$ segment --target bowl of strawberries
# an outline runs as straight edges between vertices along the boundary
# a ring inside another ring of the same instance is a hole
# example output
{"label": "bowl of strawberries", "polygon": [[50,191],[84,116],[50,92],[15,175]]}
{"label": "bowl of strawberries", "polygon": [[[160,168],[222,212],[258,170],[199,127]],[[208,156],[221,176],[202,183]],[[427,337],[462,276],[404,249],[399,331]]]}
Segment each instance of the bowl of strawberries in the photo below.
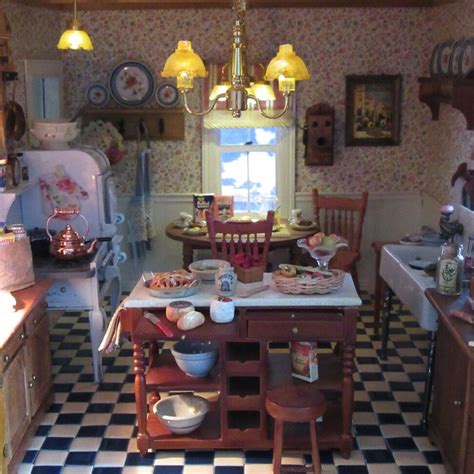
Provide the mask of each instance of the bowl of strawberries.
{"label": "bowl of strawberries", "polygon": [[348,246],[347,240],[342,237],[335,234],[326,235],[323,231],[317,233],[297,241],[298,247],[306,249],[311,256],[313,258],[317,261],[318,267],[323,271],[327,271],[328,269],[329,262],[336,253],[337,249]]}

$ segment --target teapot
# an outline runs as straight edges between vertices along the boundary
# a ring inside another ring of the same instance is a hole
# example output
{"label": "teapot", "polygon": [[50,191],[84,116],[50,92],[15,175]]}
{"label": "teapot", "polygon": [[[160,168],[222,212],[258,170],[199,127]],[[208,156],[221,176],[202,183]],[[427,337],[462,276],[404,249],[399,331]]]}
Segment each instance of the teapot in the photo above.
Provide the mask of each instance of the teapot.
{"label": "teapot", "polygon": [[[97,240],[95,239],[86,245],[85,238],[89,230],[89,226],[86,218],[81,214],[79,208],[58,208],[56,207],[48,218],[46,225],[46,231],[50,240],[50,253],[60,260],[71,260],[78,259],[94,252]],[[49,229],[50,220],[57,217],[68,218],[76,215],[82,218],[86,225],[86,230],[82,238],[69,223],[65,228],[59,232],[53,237]]]}

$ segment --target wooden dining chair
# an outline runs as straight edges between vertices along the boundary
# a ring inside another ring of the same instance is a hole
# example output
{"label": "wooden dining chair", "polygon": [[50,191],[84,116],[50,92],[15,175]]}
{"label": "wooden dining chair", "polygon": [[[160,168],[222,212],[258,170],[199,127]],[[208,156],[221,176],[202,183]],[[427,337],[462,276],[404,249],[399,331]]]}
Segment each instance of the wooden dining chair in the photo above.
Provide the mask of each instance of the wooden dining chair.
{"label": "wooden dining chair", "polygon": [[[254,222],[225,222],[215,219],[212,211],[206,211],[206,217],[212,257],[226,260],[230,262],[237,253],[243,253],[252,256],[256,258],[260,256],[265,269],[267,267],[271,236],[274,219],[274,211],[268,211],[266,220]],[[263,234],[263,238],[257,239],[257,234]]]}
{"label": "wooden dining chair", "polygon": [[356,265],[361,256],[360,251],[361,240],[363,224],[368,201],[368,192],[363,192],[360,198],[346,198],[320,195],[318,189],[314,188],[312,194],[313,205],[315,216],[315,222],[319,224],[320,230],[326,234],[330,234],[334,233],[343,237],[349,242],[348,248],[339,249],[335,256],[330,263],[330,268],[335,268],[350,272],[353,278],[357,289],[359,289],[359,285]]}

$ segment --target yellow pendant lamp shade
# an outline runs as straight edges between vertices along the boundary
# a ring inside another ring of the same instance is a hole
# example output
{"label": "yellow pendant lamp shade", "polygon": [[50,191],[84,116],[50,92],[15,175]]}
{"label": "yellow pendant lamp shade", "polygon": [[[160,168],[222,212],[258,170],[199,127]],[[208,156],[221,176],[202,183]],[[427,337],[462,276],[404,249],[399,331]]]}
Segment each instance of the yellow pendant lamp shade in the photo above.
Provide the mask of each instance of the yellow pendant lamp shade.
{"label": "yellow pendant lamp shade", "polygon": [[79,50],[92,51],[94,48],[91,40],[87,32],[83,30],[80,22],[75,18],[70,21],[66,29],[61,36],[57,45],[57,48],[63,50]]}
{"label": "yellow pendant lamp shade", "polygon": [[[231,86],[231,85],[228,81],[224,81],[222,82],[217,84],[213,87],[209,96],[209,98],[211,101],[215,99],[218,95],[223,94],[225,94],[227,91]],[[224,98],[220,98],[219,101],[225,101],[226,99]]]}
{"label": "yellow pendant lamp shade", "polygon": [[279,90],[283,92],[293,92],[295,89],[295,80],[306,80],[310,79],[310,75],[304,62],[294,51],[292,45],[287,44],[285,45],[280,45],[278,53],[270,62],[267,67],[265,74],[264,79],[268,81],[279,80]]}
{"label": "yellow pendant lamp shade", "polygon": [[177,49],[168,58],[161,73],[161,77],[175,77],[177,80],[177,85],[178,89],[192,89],[193,85],[193,79],[196,77],[207,77],[208,74],[206,70],[203,62],[199,55],[194,52],[190,41],[179,41]]}
{"label": "yellow pendant lamp shade", "polygon": [[250,93],[255,96],[258,100],[263,101],[275,101],[276,99],[274,91],[272,86],[262,81],[258,81],[250,87]]}

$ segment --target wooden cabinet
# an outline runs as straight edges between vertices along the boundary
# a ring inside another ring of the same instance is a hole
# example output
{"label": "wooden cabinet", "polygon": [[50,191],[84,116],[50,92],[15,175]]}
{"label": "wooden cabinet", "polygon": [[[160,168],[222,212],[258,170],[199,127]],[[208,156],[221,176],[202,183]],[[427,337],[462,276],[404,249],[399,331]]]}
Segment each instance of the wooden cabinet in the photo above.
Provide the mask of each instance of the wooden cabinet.
{"label": "wooden cabinet", "polygon": [[19,446],[24,434],[28,427],[31,418],[29,408],[27,387],[25,373],[25,354],[22,349],[11,361],[5,371],[3,376],[5,428],[5,441],[3,447],[3,455],[8,463]]}
{"label": "wooden cabinet", "polygon": [[[174,334],[171,339],[178,340],[182,338],[212,340],[219,344],[219,361],[208,377],[198,379],[187,376],[179,370],[168,350],[153,351],[157,340],[163,339],[163,334],[144,318],[140,309],[128,309],[121,313],[122,330],[132,336],[138,428],[137,444],[141,453],[146,453],[148,449],[184,449],[190,446],[197,449],[271,449],[273,445],[273,420],[266,414],[265,399],[268,388],[279,384],[307,384],[291,376],[289,354],[274,353],[268,350],[269,342],[276,341],[309,340],[338,342],[341,346],[340,354],[323,354],[319,359],[319,380],[311,385],[328,393],[328,409],[319,428],[319,445],[321,449],[340,449],[342,456],[348,458],[353,448],[352,429],[353,361],[356,332],[357,310],[353,308],[318,308],[306,307],[284,308],[239,308],[237,317],[229,324],[215,324],[207,317],[205,324],[185,334],[166,320],[163,309],[152,309]],[[160,393],[171,391],[217,392],[217,396],[204,422],[196,431],[186,435],[176,436],[161,424],[150,408],[160,397]],[[309,447],[309,435],[300,424],[287,424],[292,436],[285,437],[285,449],[304,449]],[[145,363],[145,346],[150,346],[150,364]],[[207,316],[209,308],[200,308]]]}
{"label": "wooden cabinet", "polygon": [[448,472],[458,474],[474,473],[474,350],[468,346],[468,341],[474,339],[474,327],[449,315],[450,309],[464,307],[467,294],[458,298],[439,295],[433,290],[428,290],[427,296],[433,303],[439,314],[437,335],[432,416],[430,424],[430,435],[441,451]]}
{"label": "wooden cabinet", "polygon": [[17,308],[22,308],[12,316],[14,323],[11,327],[11,332],[3,337],[3,342],[0,346],[0,356],[2,364],[0,371],[1,382],[0,391],[0,417],[3,421],[0,425],[0,446],[2,450],[2,460],[0,472],[5,473],[16,473],[27,442],[28,434],[34,432],[42,414],[52,397],[52,377],[48,319],[45,308],[45,295],[49,285],[49,280],[44,280],[29,288],[14,293],[17,301]]}

